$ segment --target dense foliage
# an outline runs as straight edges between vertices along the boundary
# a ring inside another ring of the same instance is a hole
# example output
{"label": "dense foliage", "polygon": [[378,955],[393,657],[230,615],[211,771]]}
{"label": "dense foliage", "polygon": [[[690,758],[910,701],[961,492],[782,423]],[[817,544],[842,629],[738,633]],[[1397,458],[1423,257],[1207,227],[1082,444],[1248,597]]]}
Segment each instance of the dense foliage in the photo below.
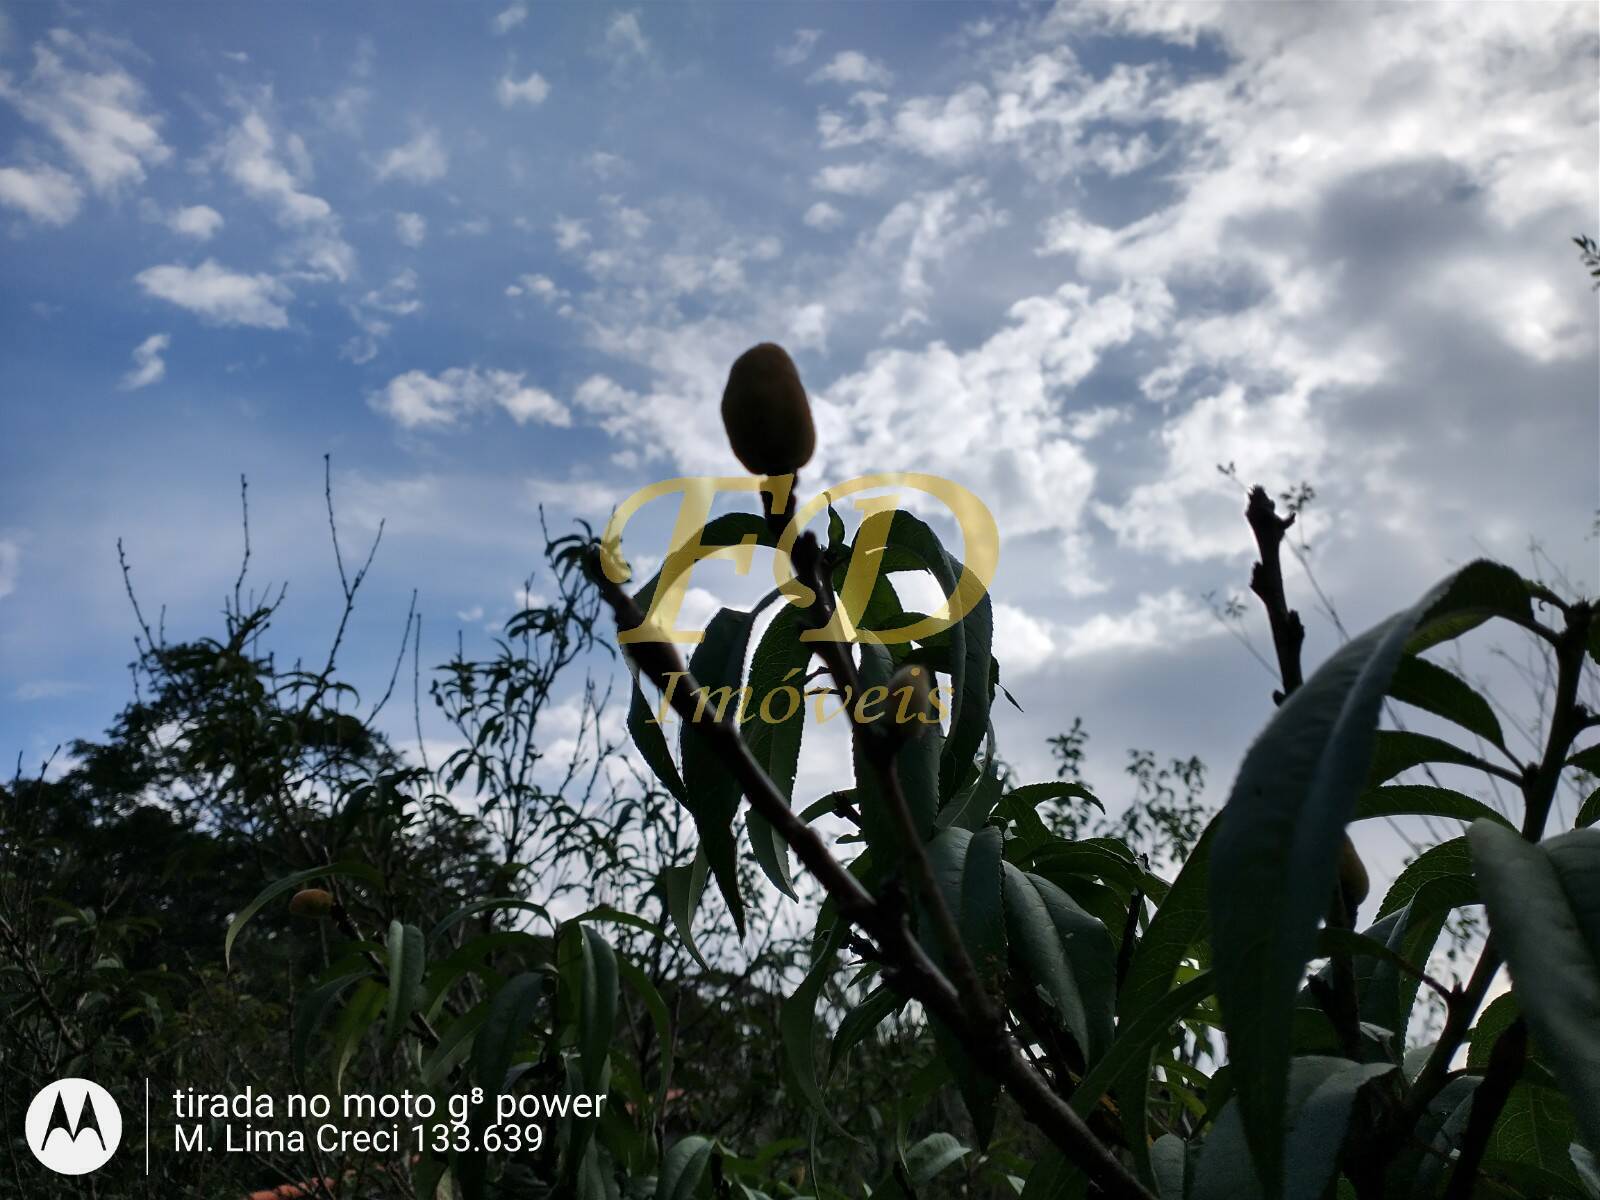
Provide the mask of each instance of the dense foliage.
{"label": "dense foliage", "polygon": [[[1288,523],[1258,489],[1248,510],[1260,557],[1252,583],[1273,631],[1281,700],[1213,816],[1201,805],[1202,763],[1133,753],[1134,806],[1108,818],[1081,773],[1083,725],[1056,738],[1057,779],[1020,784],[998,758],[991,709],[1003,697],[988,596],[945,629],[904,643],[803,641],[830,620],[863,538],[830,510],[826,540],[808,533],[784,550],[812,598],[719,612],[685,664],[662,642],[627,650],[629,756],[609,740],[605,687],[574,675],[609,652],[609,625],[638,629],[662,579],[619,585],[588,533],[549,542],[550,601],[516,616],[487,659],[442,663],[427,693],[463,747],[437,765],[400,753],[377,729],[396,684],[365,712],[338,673],[337,652],[365,570],[344,576],[345,614],[322,669],[284,668],[262,647],[279,600],[232,596],[222,638],[173,643],[141,621],[136,696],[103,742],[77,744],[65,771],[19,772],[0,798],[0,972],[7,1132],[43,1082],[74,1074],[104,1081],[131,1112],[146,1075],[154,1087],[473,1094],[470,1138],[427,1153],[178,1154],[158,1126],[149,1180],[127,1162],[80,1185],[95,1196],[230,1196],[281,1183],[306,1196],[840,1197],[866,1195],[1268,1197],[1600,1196],[1600,790],[1586,793],[1569,831],[1551,827],[1559,792],[1600,776],[1599,717],[1579,700],[1600,656],[1594,609],[1491,561],[1472,562],[1302,675],[1300,619],[1288,606],[1277,555]],[[1531,641],[1551,665],[1533,760],[1512,753],[1495,705],[1441,657],[1463,635],[1492,621]],[[895,578],[925,572],[949,596],[963,569],[927,523],[896,509],[861,629],[910,626]],[[1347,825],[1418,814],[1465,830],[1425,847],[1373,907]],[[550,1118],[537,1148],[486,1134],[498,1095],[604,1095],[601,1115]],[[1448,922],[1481,904],[1490,935],[1466,981],[1452,987],[1428,972]],[[817,798],[793,793],[802,738],[826,738],[853,767],[850,786]],[[779,545],[783,521],[768,511],[722,514],[699,532],[703,546]],[[15,1195],[69,1195],[78,1182],[43,1175],[13,1132],[7,1170]],[[798,677],[809,685],[790,721],[762,720],[763,704]],[[1392,701],[1428,715],[1450,738],[1382,720]],[[910,702],[895,721],[864,714],[872,690]],[[549,707],[566,694],[579,733],[547,734]],[[1473,773],[1517,800],[1509,812],[1474,795]],[[706,703],[713,688],[750,689],[744,708]],[[1442,1003],[1437,1028],[1412,1019],[1423,992]],[[916,671],[950,698],[935,710]],[[1486,1003],[1502,963],[1512,987]],[[821,723],[812,697],[844,717]]]}

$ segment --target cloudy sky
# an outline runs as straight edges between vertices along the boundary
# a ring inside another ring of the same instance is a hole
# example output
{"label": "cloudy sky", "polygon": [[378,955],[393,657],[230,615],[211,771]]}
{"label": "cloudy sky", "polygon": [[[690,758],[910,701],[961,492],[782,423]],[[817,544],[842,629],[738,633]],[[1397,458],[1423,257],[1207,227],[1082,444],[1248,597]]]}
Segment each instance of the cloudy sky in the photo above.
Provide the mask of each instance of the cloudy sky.
{"label": "cloudy sky", "polygon": [[[1408,603],[1449,568],[1484,553],[1527,567],[1529,538],[1580,586],[1596,586],[1598,309],[1569,238],[1597,231],[1600,23],[1593,4],[988,6],[955,4],[339,5],[0,3],[0,348],[0,750],[37,762],[55,743],[101,730],[125,698],[133,627],[114,552],[123,537],[142,599],[176,637],[212,633],[239,562],[238,476],[249,475],[256,582],[290,582],[279,653],[316,655],[331,632],[338,589],[321,509],[323,454],[331,454],[342,531],[352,546],[388,523],[345,660],[360,683],[380,689],[416,587],[426,662],[488,641],[539,559],[538,507],[560,530],[671,474],[736,472],[716,411],[728,364],[752,342],[775,339],[793,352],[816,405],[820,444],[805,490],[871,470],[928,470],[963,482],[992,508],[1002,533],[997,656],[1025,712],[1002,717],[1003,753],[1031,776],[1050,771],[1044,739],[1081,713],[1091,731],[1091,775],[1114,780],[1128,745],[1206,758],[1222,790],[1244,744],[1270,711],[1271,679],[1203,598],[1242,592],[1251,556],[1240,491],[1217,464],[1276,491],[1309,480],[1319,496],[1307,523],[1318,580],[1353,629]],[[1296,568],[1289,586],[1308,614],[1312,663],[1338,642]],[[751,587],[716,565],[697,574],[699,608]],[[671,514],[643,520],[633,553],[650,558]],[[821,784],[838,749],[816,746],[806,776]],[[1268,646],[1255,610],[1235,632]]]}

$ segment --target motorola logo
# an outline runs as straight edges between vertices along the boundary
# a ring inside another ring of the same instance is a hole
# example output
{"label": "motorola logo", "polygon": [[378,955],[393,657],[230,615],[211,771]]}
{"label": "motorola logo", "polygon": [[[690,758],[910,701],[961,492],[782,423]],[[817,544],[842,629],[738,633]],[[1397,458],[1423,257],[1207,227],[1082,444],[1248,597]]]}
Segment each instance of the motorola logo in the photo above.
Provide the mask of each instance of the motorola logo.
{"label": "motorola logo", "polygon": [[112,1096],[96,1082],[80,1078],[65,1078],[45,1086],[31,1101],[25,1120],[26,1142],[36,1158],[49,1169],[62,1175],[82,1175],[98,1169],[109,1160],[119,1144],[122,1132],[122,1116]]}

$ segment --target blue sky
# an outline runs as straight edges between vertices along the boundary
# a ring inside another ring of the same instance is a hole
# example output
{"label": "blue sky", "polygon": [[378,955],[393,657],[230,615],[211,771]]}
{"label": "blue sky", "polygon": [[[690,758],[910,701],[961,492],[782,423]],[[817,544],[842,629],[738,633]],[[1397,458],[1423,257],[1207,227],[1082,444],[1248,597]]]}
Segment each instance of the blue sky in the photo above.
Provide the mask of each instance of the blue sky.
{"label": "blue sky", "polygon": [[[368,688],[380,688],[416,587],[427,661],[442,661],[462,634],[481,648],[539,560],[538,506],[559,530],[670,474],[736,471],[715,410],[729,363],[755,341],[789,346],[814,398],[820,435],[812,485],[875,470],[930,470],[962,481],[990,505],[1002,531],[997,655],[1026,712],[1002,717],[1002,749],[1028,775],[1050,771],[1043,739],[1081,713],[1092,731],[1090,777],[1114,780],[1128,745],[1208,759],[1218,800],[1242,748],[1270,711],[1270,678],[1208,610],[1205,594],[1242,592],[1251,556],[1239,490],[1215,471],[1224,461],[1275,490],[1309,479],[1320,495],[1307,523],[1319,580],[1354,629],[1406,604],[1449,568],[1484,552],[1529,568],[1529,537],[1581,587],[1595,588],[1600,439],[1596,306],[1568,238],[1600,227],[1600,26],[1593,5],[970,5],[954,4],[73,5],[0,1],[0,349],[0,749],[36,761],[58,742],[97,732],[125,700],[132,632],[113,547],[124,538],[143,600],[176,637],[210,633],[239,561],[238,476],[250,478],[255,580],[290,581],[280,651],[317,655],[335,621],[337,587],[322,514],[322,455],[330,454],[347,553],[388,523],[344,662]],[[748,595],[751,584],[713,566],[697,577],[691,612]],[[1314,662],[1338,640],[1292,569]],[[815,746],[801,780],[823,787],[838,755]],[[1254,609],[1240,631],[1268,645]]]}

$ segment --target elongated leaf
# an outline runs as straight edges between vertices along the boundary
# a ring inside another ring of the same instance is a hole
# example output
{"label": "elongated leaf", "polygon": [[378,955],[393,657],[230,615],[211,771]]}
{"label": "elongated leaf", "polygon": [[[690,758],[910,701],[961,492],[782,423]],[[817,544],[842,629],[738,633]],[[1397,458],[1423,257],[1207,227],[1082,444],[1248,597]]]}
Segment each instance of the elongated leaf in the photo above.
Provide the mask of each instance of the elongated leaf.
{"label": "elongated leaf", "polygon": [[1596,788],[1587,798],[1580,807],[1574,823],[1576,828],[1586,828],[1593,825],[1600,820],[1600,788]]}
{"label": "elongated leaf", "polygon": [[[1001,830],[990,827],[975,834],[957,827],[942,831],[928,847],[930,865],[968,953],[988,994],[998,1000],[1004,994],[1007,954],[1007,934],[1002,895]],[[933,1027],[941,1056],[950,1068],[981,1143],[986,1147],[993,1133],[999,1088],[983,1064],[973,1062],[965,1048],[949,1029],[937,1021]],[[921,936],[931,958],[949,975],[950,955],[930,914],[924,912],[920,921]]]}
{"label": "elongated leaf", "polygon": [[836,920],[815,952],[811,969],[796,989],[783,1002],[780,1012],[780,1036],[786,1058],[798,1088],[817,1114],[837,1131],[844,1133],[826,1102],[817,1081],[814,1041],[815,1013],[819,995],[832,970],[835,956],[848,931],[847,926]]}
{"label": "elongated leaf", "polygon": [[1114,941],[1102,922],[1082,910],[1065,892],[1040,876],[1025,874],[1009,864],[1003,864],[1006,929],[1015,959],[1042,992],[1066,1030],[1071,1034],[1088,1062],[1096,1060],[1111,1042],[1116,990]]}
{"label": "elongated leaf", "polygon": [[1374,788],[1417,766],[1435,763],[1469,766],[1475,765],[1476,756],[1450,742],[1430,735],[1398,730],[1382,730],[1374,737],[1368,786]]}
{"label": "elongated leaf", "polygon": [[919,1188],[924,1187],[943,1171],[970,1153],[970,1149],[948,1132],[936,1132],[927,1135],[906,1151],[904,1157],[904,1164],[913,1185]]}
{"label": "elongated leaf", "polygon": [[334,1053],[334,1084],[336,1090],[341,1090],[343,1074],[365,1034],[382,1011],[385,997],[384,989],[372,978],[359,982],[355,994],[338,1016],[331,1039]]}
{"label": "elongated leaf", "polygon": [[[941,636],[948,635],[949,665],[954,696],[946,740],[940,762],[940,797],[947,799],[967,778],[972,760],[983,740],[988,728],[991,693],[989,685],[993,623],[991,601],[985,594],[962,619],[949,627]],[[933,529],[902,508],[894,512],[885,548],[884,571],[904,569],[901,562],[891,557],[892,550],[907,552],[935,577],[945,598],[953,595],[964,566],[944,549]]]}
{"label": "elongated leaf", "polygon": [[[752,755],[786,800],[792,800],[793,786],[807,713],[805,670],[812,652],[811,645],[798,639],[803,627],[800,610],[786,604],[775,616],[760,640],[750,666],[751,701],[741,730]],[[747,810],[747,829],[757,863],[778,890],[793,900],[787,844],[753,807]]]}
{"label": "elongated leaf", "polygon": [[308,1052],[310,1042],[343,991],[358,980],[370,977],[372,973],[369,968],[341,976],[321,985],[302,996],[297,1005],[292,1043],[292,1060],[297,1077],[305,1080],[308,1070]]}
{"label": "elongated leaf", "polygon": [[397,1041],[417,1005],[425,966],[424,937],[418,927],[393,920],[390,926],[387,944],[387,966],[389,977],[386,1016],[385,1039],[391,1045]]}
{"label": "elongated leaf", "polygon": [[439,1086],[458,1062],[470,1052],[476,1034],[488,1015],[491,1002],[485,1001],[454,1020],[440,1032],[440,1043],[431,1049],[422,1061],[421,1074],[424,1087],[431,1091]]}
{"label": "elongated leaf", "polygon": [[655,1192],[655,1200],[690,1200],[696,1193],[715,1147],[713,1140],[699,1136],[691,1136],[680,1139],[669,1149],[663,1161]]}
{"label": "elongated leaf", "polygon": [[584,1092],[591,1094],[602,1094],[619,999],[617,963],[612,947],[597,933],[580,924],[577,928],[581,939],[581,984],[578,1029],[580,1076]]}
{"label": "elongated leaf", "polygon": [[1222,814],[1211,853],[1210,900],[1213,958],[1244,1130],[1269,1200],[1282,1196],[1284,1173],[1284,1118],[1294,999],[1335,885],[1338,854],[1358,796],[1370,784],[1381,706],[1406,647],[1425,626],[1454,619],[1483,597],[1460,583],[1469,568],[1432,590],[1422,601],[1349,641],[1284,702],[1247,753]]}
{"label": "elongated leaf", "polygon": [[1477,890],[1472,877],[1472,865],[1467,839],[1463,836],[1432,846],[1405,868],[1386,894],[1377,913],[1379,919],[1409,904],[1422,888],[1434,881],[1448,882],[1456,898],[1454,904],[1461,905],[1477,902]]}
{"label": "elongated leaf", "polygon": [[286,892],[319,879],[334,877],[348,877],[362,880],[376,887],[382,887],[382,874],[368,864],[345,861],[294,873],[267,886],[233,918],[225,934],[224,943],[225,967],[231,967],[231,949],[240,932],[253,916],[274,899]]}
{"label": "elongated leaf", "polygon": [[[707,864],[732,913],[738,934],[745,934],[745,909],[738,882],[737,848],[732,827],[742,793],[737,780],[708,737],[687,720],[682,724],[682,753],[685,794],[684,803],[694,818]],[[739,691],[745,656],[755,613],[723,608],[713,618],[689,662],[690,671],[703,690],[706,720],[715,717],[719,703],[725,704],[729,720],[738,721]]]}
{"label": "elongated leaf", "polygon": [[1468,564],[1449,578],[1435,591],[1433,600],[1406,646],[1407,654],[1418,654],[1431,647],[1460,636],[1491,618],[1505,619],[1526,629],[1535,627],[1529,585],[1514,570],[1499,563],[1480,559]]}
{"label": "elongated leaf", "polygon": [[489,1096],[499,1095],[515,1051],[530,1023],[539,998],[541,983],[539,976],[524,972],[510,980],[491,999],[482,1025],[475,1038],[471,1061],[471,1075]]}
{"label": "elongated leaf", "polygon": [[1488,701],[1456,674],[1421,657],[1407,656],[1400,660],[1388,692],[1395,699],[1410,704],[1450,721],[1503,749],[1504,743],[1501,727]]}
{"label": "elongated leaf", "polygon": [[693,919],[703,894],[707,875],[706,857],[702,845],[689,865],[664,868],[660,874],[669,914],[685,947],[700,966],[709,971],[710,967],[698,948],[693,935]]}
{"label": "elongated leaf", "polygon": [[684,785],[663,733],[660,707],[653,709],[643,690],[637,665],[630,660],[629,667],[633,677],[627,723],[629,734],[644,761],[667,791],[681,803],[685,799]]}
{"label": "elongated leaf", "polygon": [[[1173,1026],[1210,995],[1214,985],[1210,971],[1201,971],[1192,978],[1124,1020],[1109,1050],[1094,1063],[1071,1097],[1070,1106],[1085,1119],[1106,1093],[1120,1078],[1137,1078],[1142,1089],[1148,1085],[1150,1060],[1156,1049],[1168,1039]],[[1134,1096],[1128,1101],[1142,1109],[1142,1096]]]}
{"label": "elongated leaf", "polygon": [[549,920],[548,910],[541,904],[515,897],[495,897],[479,899],[466,904],[438,922],[428,934],[428,943],[434,943],[457,924],[487,910],[504,908],[526,911]]}
{"label": "elongated leaf", "polygon": [[1135,1018],[1171,990],[1180,966],[1195,945],[1204,939],[1210,924],[1207,900],[1211,846],[1219,823],[1220,813],[1201,834],[1139,943],[1119,993],[1118,1010],[1123,1023]]}
{"label": "elongated leaf", "polygon": [[675,1039],[669,1011],[658,990],[642,969],[619,954],[615,959],[616,967],[623,981],[638,994],[651,1018],[660,1052],[659,1057],[660,1080],[656,1097],[656,1105],[658,1113],[665,1103],[674,1065]]}
{"label": "elongated leaf", "polygon": [[841,1020],[830,1049],[827,1071],[830,1078],[838,1065],[855,1046],[859,1044],[886,1019],[905,1004],[906,999],[887,986],[879,986]]}
{"label": "elongated leaf", "polygon": [[1583,1133],[1562,1091],[1523,1082],[1513,1087],[1497,1120],[1484,1153],[1482,1171],[1512,1184],[1523,1195],[1544,1197],[1569,1197],[1578,1200],[1585,1194],[1570,1153],[1570,1144]]}
{"label": "elongated leaf", "polygon": [[1491,819],[1512,827],[1508,819],[1479,800],[1450,789],[1426,785],[1389,785],[1368,790],[1358,798],[1355,820],[1406,815],[1419,815],[1455,819],[1469,824],[1477,819]]}
{"label": "elongated leaf", "polygon": [[[1333,1177],[1356,1095],[1363,1086],[1395,1069],[1392,1063],[1359,1064],[1338,1058],[1309,1056],[1293,1059],[1286,1092],[1286,1159],[1293,1164],[1284,1192],[1286,1200],[1318,1200]],[[1250,1153],[1237,1096],[1224,1107],[1199,1156],[1191,1200],[1251,1200],[1266,1195]]]}
{"label": "elongated leaf", "polygon": [[1510,968],[1515,994],[1536,1043],[1549,1057],[1550,1065],[1568,1098],[1581,1136],[1589,1146],[1600,1146],[1600,830],[1582,830],[1553,838],[1537,846],[1492,823],[1480,821],[1467,834],[1493,935]]}

